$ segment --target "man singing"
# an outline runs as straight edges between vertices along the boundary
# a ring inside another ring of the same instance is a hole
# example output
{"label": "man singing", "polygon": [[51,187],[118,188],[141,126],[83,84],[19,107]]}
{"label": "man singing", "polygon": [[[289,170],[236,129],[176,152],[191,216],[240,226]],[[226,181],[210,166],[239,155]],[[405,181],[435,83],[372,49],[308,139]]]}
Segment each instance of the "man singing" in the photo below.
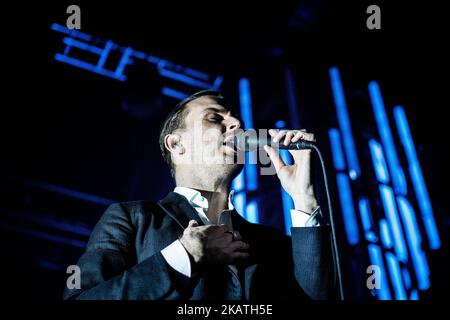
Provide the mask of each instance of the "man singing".
{"label": "man singing", "polygon": [[[314,193],[310,170],[311,150],[290,151],[295,163],[287,166],[280,157],[277,150],[269,146],[263,147],[269,156],[283,187],[292,198],[296,209],[291,211],[292,224],[291,238],[274,227],[250,223],[242,218],[232,204],[231,182],[243,167],[235,161],[236,151],[227,144],[241,126],[240,121],[224,106],[223,97],[217,91],[202,91],[183,100],[169,115],[163,124],[160,135],[160,145],[163,156],[170,168],[177,187],[159,202],[137,201],[114,204],[109,207],[93,230],[85,252],[78,262],[81,272],[81,289],[65,289],[64,299],[150,299],[251,300],[274,299],[328,299],[333,297],[333,270],[329,229],[324,221]],[[268,130],[274,142],[289,144],[300,139],[314,141],[313,135],[304,131]],[[200,136],[195,133],[200,126],[203,132]]]}

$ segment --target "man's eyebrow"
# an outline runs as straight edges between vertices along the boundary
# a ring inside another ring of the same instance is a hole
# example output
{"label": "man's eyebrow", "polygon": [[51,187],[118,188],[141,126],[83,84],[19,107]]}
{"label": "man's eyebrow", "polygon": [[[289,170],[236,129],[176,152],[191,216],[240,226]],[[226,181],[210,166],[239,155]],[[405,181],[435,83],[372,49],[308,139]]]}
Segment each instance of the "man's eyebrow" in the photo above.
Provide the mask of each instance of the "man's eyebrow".
{"label": "man's eyebrow", "polygon": [[228,113],[229,111],[228,109],[221,107],[223,108],[219,108],[209,107],[205,109],[204,108],[203,112],[215,112]]}

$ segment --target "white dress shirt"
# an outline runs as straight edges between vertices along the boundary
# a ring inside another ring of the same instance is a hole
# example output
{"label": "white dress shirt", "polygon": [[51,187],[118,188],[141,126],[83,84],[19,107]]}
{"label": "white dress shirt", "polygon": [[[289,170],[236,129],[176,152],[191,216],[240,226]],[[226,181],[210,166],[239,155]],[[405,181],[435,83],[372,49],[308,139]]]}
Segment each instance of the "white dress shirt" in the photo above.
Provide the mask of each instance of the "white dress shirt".
{"label": "white dress shirt", "polygon": [[[191,278],[191,263],[187,252],[179,240],[176,240],[161,251],[162,254],[169,265],[174,269],[186,276]],[[211,223],[206,214],[209,205],[207,199],[203,197],[199,191],[185,187],[176,187],[173,191],[185,197],[198,214],[200,218],[205,225],[210,225]],[[320,207],[318,207],[310,214],[297,210],[292,209],[291,213],[292,227],[311,227],[320,226],[322,217],[321,214]],[[232,190],[229,195],[228,202],[228,208],[223,211],[219,214],[218,224],[224,224],[231,230],[233,230],[231,216],[231,212],[235,209],[232,202],[234,191]]]}

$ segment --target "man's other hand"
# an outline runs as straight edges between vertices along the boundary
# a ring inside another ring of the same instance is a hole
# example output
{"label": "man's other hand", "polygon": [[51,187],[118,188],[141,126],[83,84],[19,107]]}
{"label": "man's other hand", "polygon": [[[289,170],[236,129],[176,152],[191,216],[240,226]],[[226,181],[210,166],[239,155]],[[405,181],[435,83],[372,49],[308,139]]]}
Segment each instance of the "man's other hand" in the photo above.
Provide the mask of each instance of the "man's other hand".
{"label": "man's other hand", "polygon": [[215,225],[199,226],[196,220],[191,220],[188,226],[184,231],[180,241],[184,247],[193,258],[195,263],[206,264],[234,264],[237,260],[246,258],[250,255],[244,251],[248,249],[249,245],[243,241],[238,231],[230,231],[228,227],[224,225]]}

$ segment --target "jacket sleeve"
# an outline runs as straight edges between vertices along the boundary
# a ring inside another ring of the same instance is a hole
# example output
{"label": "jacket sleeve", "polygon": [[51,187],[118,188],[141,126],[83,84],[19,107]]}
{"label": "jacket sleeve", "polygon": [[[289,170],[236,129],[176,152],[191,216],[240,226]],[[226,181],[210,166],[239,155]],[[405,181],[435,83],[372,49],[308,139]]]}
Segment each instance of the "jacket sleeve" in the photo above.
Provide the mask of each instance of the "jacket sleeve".
{"label": "jacket sleeve", "polygon": [[311,298],[320,300],[333,298],[334,292],[334,272],[331,247],[330,231],[328,226],[323,226],[319,227],[295,227],[291,228],[292,240],[292,248],[295,277],[298,283],[305,293]]}
{"label": "jacket sleeve", "polygon": [[65,289],[63,299],[104,299],[108,300],[131,299],[182,299],[185,291],[189,290],[191,279],[183,275],[170,267],[160,252],[156,253],[137,264],[134,244],[135,230],[129,212],[120,204],[113,204],[108,208],[95,227],[91,235],[85,252],[77,262],[81,272],[81,289]]}

